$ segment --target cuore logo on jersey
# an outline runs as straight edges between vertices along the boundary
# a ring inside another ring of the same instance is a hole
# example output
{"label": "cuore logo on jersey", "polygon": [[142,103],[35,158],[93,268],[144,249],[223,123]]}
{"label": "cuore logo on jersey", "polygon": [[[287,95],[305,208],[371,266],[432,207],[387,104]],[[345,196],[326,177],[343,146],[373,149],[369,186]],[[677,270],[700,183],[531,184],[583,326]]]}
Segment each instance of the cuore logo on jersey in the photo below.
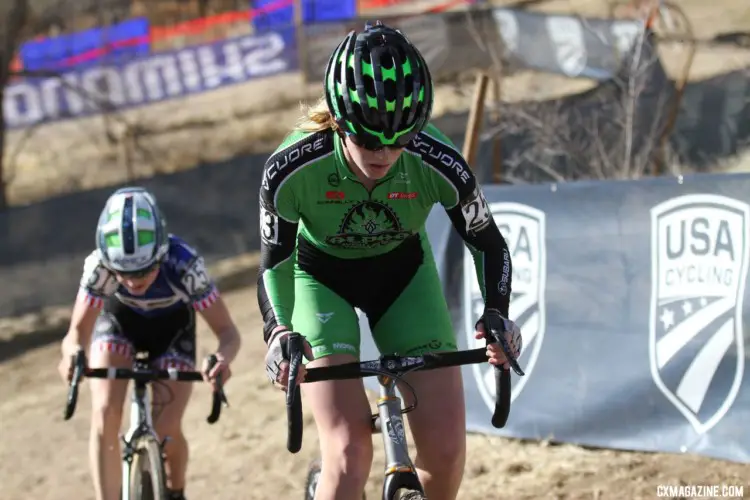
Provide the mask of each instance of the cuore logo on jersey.
{"label": "cuore logo on jersey", "polygon": [[409,237],[412,233],[403,229],[398,217],[392,208],[383,203],[367,200],[352,206],[344,217],[337,234],[327,237],[326,242],[331,245],[348,248],[369,248],[388,244],[396,241],[400,241]]}

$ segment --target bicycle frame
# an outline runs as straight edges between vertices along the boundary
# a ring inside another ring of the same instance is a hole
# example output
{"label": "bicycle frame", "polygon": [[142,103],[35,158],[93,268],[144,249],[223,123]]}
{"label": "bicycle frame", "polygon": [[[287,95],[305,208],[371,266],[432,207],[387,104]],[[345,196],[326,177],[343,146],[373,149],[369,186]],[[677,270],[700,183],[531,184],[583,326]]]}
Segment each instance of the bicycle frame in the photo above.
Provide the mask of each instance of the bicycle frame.
{"label": "bicycle frame", "polygon": [[153,439],[162,450],[163,445],[153,427],[151,396],[146,383],[142,381],[134,381],[134,387],[131,397],[129,427],[125,434],[120,437],[123,443],[122,456],[122,499],[130,499],[130,480],[134,456],[136,452],[134,445],[145,436],[149,439]]}
{"label": "bicycle frame", "polygon": [[[69,420],[74,415],[77,403],[80,382],[84,376],[105,379],[133,380],[134,386],[131,397],[129,428],[121,437],[123,443],[122,460],[122,477],[121,496],[125,499],[130,498],[130,482],[134,456],[138,453],[137,444],[143,440],[155,444],[158,451],[163,481],[163,447],[167,437],[162,442],[154,429],[152,418],[152,402],[148,387],[150,383],[159,380],[167,380],[187,382],[203,381],[205,374],[192,370],[181,371],[172,369],[160,370],[151,370],[137,353],[133,369],[119,368],[87,368],[85,352],[80,349],[72,358],[73,373],[68,391],[68,395],[64,415],[64,420]],[[216,380],[217,387],[213,390],[211,412],[205,420],[210,424],[217,422],[220,416],[222,405],[229,406],[219,376]],[[216,355],[212,355],[207,358],[209,370],[217,363]]]}
{"label": "bicycle frame", "polygon": [[[373,433],[381,433],[385,454],[385,477],[382,496],[383,500],[392,500],[399,489],[412,489],[425,493],[417,475],[414,465],[408,453],[407,439],[401,412],[401,399],[396,392],[396,380],[390,377],[380,375],[378,379],[379,384],[378,415],[372,422]],[[385,433],[382,427],[385,422]]]}
{"label": "bicycle frame", "polygon": [[[401,399],[396,393],[396,381],[410,372],[487,362],[486,348],[477,348],[468,350],[442,353],[427,353],[417,356],[381,355],[377,360],[361,361],[307,369],[303,382],[307,383],[331,380],[355,379],[376,375],[379,383],[378,413],[373,415],[371,426],[373,433],[381,432],[386,456],[385,477],[383,488],[383,500],[393,500],[398,490],[410,490],[416,494],[411,497],[424,496],[424,491],[408,453],[406,435],[402,415],[414,409],[418,401],[401,411]],[[288,338],[289,360],[289,372],[286,390],[286,401],[288,428],[287,435],[287,450],[294,454],[301,450],[304,424],[298,376],[303,356],[303,337],[297,333],[291,333]],[[505,426],[511,405],[510,390],[511,385],[510,370],[495,366],[496,400],[491,422],[496,429]],[[511,354],[507,342],[497,330],[491,329],[490,333],[506,353],[511,368],[519,377],[525,374]],[[317,487],[321,467],[314,462],[308,469],[306,493],[309,500]]]}

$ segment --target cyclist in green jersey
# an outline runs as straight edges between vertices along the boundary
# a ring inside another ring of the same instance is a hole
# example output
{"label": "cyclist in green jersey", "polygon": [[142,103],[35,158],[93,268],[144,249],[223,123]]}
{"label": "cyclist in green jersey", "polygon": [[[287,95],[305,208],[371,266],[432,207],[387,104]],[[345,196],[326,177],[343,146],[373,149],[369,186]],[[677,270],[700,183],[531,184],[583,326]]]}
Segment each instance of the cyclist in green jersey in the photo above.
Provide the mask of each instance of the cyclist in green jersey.
{"label": "cyclist in green jersey", "polygon": [[[514,357],[521,352],[521,333],[508,316],[512,268],[508,248],[495,223],[472,171],[457,149],[430,121],[434,90],[429,71],[421,54],[401,32],[378,23],[359,33],[350,32],[333,52],[325,73],[325,96],[305,116],[266,163],[260,193],[261,267],[258,282],[258,302],[264,318],[264,338],[268,347],[266,362],[269,379],[283,388],[288,376],[287,335],[294,330],[305,336],[308,366],[329,366],[358,360],[361,338],[356,308],[365,313],[380,353],[416,354],[457,350],[454,332],[424,224],[433,205],[439,202],[472,252],[485,301],[484,313],[477,323],[477,338],[484,338],[484,326],[503,331]],[[342,380],[303,385],[304,394],[313,412],[321,444],[322,471],[316,494],[318,500],[361,499],[369,473],[373,454],[368,403],[361,380]],[[419,407],[408,415],[417,452],[418,473],[431,500],[456,500],[464,468],[466,439],[464,394],[459,367],[409,374],[406,378],[419,396]],[[498,343],[487,345],[488,363],[510,367]],[[407,404],[411,404],[409,391],[403,391]]]}

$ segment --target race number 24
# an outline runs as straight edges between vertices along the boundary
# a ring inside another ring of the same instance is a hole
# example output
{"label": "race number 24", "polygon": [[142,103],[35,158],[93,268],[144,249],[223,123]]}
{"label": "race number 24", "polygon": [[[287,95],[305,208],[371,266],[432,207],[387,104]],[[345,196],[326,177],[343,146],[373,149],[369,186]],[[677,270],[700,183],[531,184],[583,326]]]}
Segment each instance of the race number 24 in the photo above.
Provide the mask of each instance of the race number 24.
{"label": "race number 24", "polygon": [[466,233],[476,232],[484,228],[489,224],[491,216],[489,208],[481,190],[477,187],[470,198],[462,205],[462,211],[466,224]]}

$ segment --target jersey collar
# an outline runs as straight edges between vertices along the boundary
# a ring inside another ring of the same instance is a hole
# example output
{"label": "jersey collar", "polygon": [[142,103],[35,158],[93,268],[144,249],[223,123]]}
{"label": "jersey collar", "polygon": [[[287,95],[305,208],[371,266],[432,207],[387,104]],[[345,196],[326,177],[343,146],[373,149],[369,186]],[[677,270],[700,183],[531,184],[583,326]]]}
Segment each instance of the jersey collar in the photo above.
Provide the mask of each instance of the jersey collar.
{"label": "jersey collar", "polygon": [[352,171],[345,156],[343,140],[340,135],[340,134],[334,131],[333,133],[334,137],[334,145],[337,173],[341,179],[350,179],[357,180],[356,176]]}

